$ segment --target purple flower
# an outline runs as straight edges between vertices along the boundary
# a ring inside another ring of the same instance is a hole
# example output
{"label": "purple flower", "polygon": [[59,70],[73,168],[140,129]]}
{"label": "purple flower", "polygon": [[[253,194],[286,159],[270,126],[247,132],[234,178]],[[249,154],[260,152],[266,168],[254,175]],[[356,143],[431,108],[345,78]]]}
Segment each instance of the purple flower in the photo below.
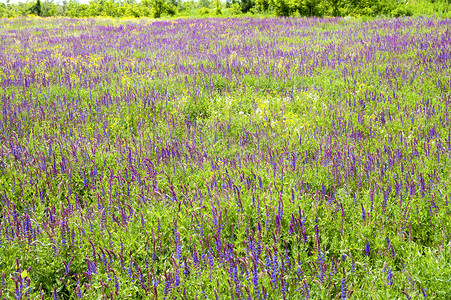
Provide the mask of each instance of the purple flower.
{"label": "purple flower", "polygon": [[172,279],[170,273],[166,279],[166,281],[164,289],[164,296],[166,297],[171,290],[172,286]]}
{"label": "purple flower", "polygon": [[421,289],[424,299],[427,300],[428,299],[427,294],[426,295],[427,289],[425,288],[423,289]]}
{"label": "purple flower", "polygon": [[343,300],[347,298],[347,289],[346,278],[344,274],[343,277],[341,281],[341,299]]}
{"label": "purple flower", "polygon": [[54,287],[53,292],[53,298],[54,300],[58,300],[59,299],[57,291],[57,289],[58,288]]}
{"label": "purple flower", "polygon": [[127,276],[128,278],[132,278],[133,274],[133,261],[130,257],[129,267],[128,270],[128,274]]}
{"label": "purple flower", "polygon": [[362,202],[361,203],[362,217],[362,219],[365,223],[366,219],[366,212]]}
{"label": "purple flower", "polygon": [[387,277],[388,285],[393,285],[393,275],[390,267],[387,267]]}

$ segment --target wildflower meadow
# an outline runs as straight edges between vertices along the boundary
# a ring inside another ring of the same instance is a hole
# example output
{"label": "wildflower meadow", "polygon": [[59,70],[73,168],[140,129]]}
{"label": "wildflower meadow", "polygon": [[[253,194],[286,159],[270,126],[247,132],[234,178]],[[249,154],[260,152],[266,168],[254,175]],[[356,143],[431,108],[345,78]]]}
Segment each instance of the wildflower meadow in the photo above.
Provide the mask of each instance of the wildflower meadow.
{"label": "wildflower meadow", "polygon": [[0,299],[406,299],[451,299],[451,71],[451,20],[432,17],[381,18],[366,21],[350,18],[219,18],[162,20],[94,18],[84,19],[30,17],[0,20]]}

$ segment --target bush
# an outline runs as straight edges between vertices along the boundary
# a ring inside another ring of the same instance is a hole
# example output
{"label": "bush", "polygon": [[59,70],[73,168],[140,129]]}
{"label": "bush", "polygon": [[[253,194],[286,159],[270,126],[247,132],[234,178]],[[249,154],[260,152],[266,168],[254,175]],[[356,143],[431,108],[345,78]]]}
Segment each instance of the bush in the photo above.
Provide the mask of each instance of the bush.
{"label": "bush", "polygon": [[222,5],[220,1],[221,0],[215,0],[215,15],[222,15]]}
{"label": "bush", "polygon": [[167,4],[166,7],[166,13],[170,16],[175,16],[177,14],[178,10],[178,8],[172,4]]}
{"label": "bush", "polygon": [[277,16],[290,16],[291,12],[290,13],[290,8],[286,0],[276,0],[278,1],[274,1],[274,11]]}
{"label": "bush", "polygon": [[198,11],[197,11],[199,15],[204,16],[206,16],[210,14],[210,10],[206,7],[201,7],[203,8],[198,9]]}
{"label": "bush", "polygon": [[393,17],[397,17],[410,16],[412,15],[412,13],[409,9],[404,6],[399,6],[393,10],[391,14]]}
{"label": "bush", "polygon": [[314,0],[304,0],[302,3],[302,7],[300,7],[300,11],[301,15],[306,16],[321,16],[322,14],[318,1]]}
{"label": "bush", "polygon": [[241,0],[240,4],[241,10],[242,13],[246,13],[250,11],[255,5],[255,1],[253,0]]}
{"label": "bush", "polygon": [[[374,17],[378,16],[397,17],[417,15],[445,17],[451,17],[451,3],[447,0],[413,0],[409,2],[389,0],[226,0],[224,4],[228,15],[237,16],[248,13],[273,13],[278,16],[292,16],[297,15],[309,17],[313,16],[320,17],[325,15],[334,16]],[[81,4],[76,0],[68,0],[68,4],[56,4],[48,0],[31,0],[12,4],[0,4],[0,17],[26,16],[32,14],[44,17],[54,16],[83,17],[107,16],[114,17],[150,17],[159,18],[163,15],[173,16],[181,12],[185,15],[196,15],[204,16],[213,15],[222,15],[224,11],[220,0],[142,0],[138,3],[134,0],[119,1],[115,0],[90,0],[89,4]]]}
{"label": "bush", "polygon": [[268,12],[270,6],[270,2],[267,0],[256,0],[256,4],[254,8],[255,11],[262,12]]}
{"label": "bush", "polygon": [[7,17],[7,12],[6,5],[2,3],[0,3],[0,17]]}
{"label": "bush", "polygon": [[160,18],[162,14],[166,11],[166,2],[165,4],[164,0],[153,0],[151,3],[152,7],[151,10],[151,14],[153,18]]}
{"label": "bush", "polygon": [[237,3],[233,3],[230,7],[230,11],[232,15],[237,16],[241,14],[241,8],[239,4]]}

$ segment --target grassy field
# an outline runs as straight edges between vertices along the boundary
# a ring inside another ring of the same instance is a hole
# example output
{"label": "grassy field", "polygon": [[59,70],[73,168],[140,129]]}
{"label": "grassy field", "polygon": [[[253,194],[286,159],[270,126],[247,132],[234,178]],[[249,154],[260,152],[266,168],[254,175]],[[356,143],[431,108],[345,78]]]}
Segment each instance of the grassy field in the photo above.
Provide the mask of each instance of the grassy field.
{"label": "grassy field", "polygon": [[451,299],[451,129],[450,125],[451,81],[451,20],[432,18],[383,19],[364,22],[344,18],[214,19],[154,21],[144,20],[18,18],[0,21],[0,299],[361,299]]}

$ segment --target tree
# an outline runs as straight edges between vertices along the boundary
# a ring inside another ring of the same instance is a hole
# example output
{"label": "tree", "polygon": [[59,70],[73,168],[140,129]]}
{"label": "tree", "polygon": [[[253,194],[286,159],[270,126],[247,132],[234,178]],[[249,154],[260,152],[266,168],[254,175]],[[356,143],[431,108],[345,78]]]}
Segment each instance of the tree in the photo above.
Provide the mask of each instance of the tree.
{"label": "tree", "polygon": [[63,0],[61,3],[63,4],[61,4],[62,14],[65,15],[66,15],[67,6],[68,4],[67,0]]}
{"label": "tree", "polygon": [[272,5],[274,9],[274,13],[278,16],[282,16],[287,17],[293,14],[293,10],[288,1],[289,0],[272,0]]}
{"label": "tree", "polygon": [[232,3],[230,9],[230,11],[233,16],[237,16],[241,14],[241,8],[239,4],[237,3]]}
{"label": "tree", "polygon": [[221,0],[215,0],[214,5],[215,3],[215,15],[222,15],[222,5],[220,1]]}
{"label": "tree", "polygon": [[209,8],[211,7],[211,0],[199,0],[198,3],[199,7],[202,8],[202,7]]}
{"label": "tree", "polygon": [[36,4],[31,7],[30,12],[30,13],[34,14],[38,16],[41,16],[42,12],[41,4],[40,0],[37,0]]}
{"label": "tree", "polygon": [[302,15],[309,16],[319,16],[321,15],[319,7],[318,2],[317,0],[304,0],[303,11]]}
{"label": "tree", "polygon": [[334,17],[340,16],[340,7],[341,9],[343,5],[343,1],[341,0],[325,0],[325,5],[328,11],[332,13],[332,16],[336,16]]}
{"label": "tree", "polygon": [[180,5],[181,7],[181,0],[167,0],[167,4],[170,5],[171,5],[178,8]]}
{"label": "tree", "polygon": [[7,9],[5,4],[1,3],[0,4],[0,17],[7,17],[8,14]]}
{"label": "tree", "polygon": [[268,12],[270,7],[270,0],[256,0],[256,9],[259,11],[264,12]]}
{"label": "tree", "polygon": [[255,5],[255,1],[253,0],[241,0],[240,4],[241,10],[244,13],[246,13],[252,9]]}
{"label": "tree", "polygon": [[116,17],[120,17],[121,16],[118,12],[117,5],[114,1],[110,0],[105,2],[104,2],[102,6],[102,11],[101,15],[106,16]]}
{"label": "tree", "polygon": [[165,4],[164,0],[152,0],[151,5],[151,13],[153,18],[160,18],[162,14],[166,11],[166,2]]}
{"label": "tree", "polygon": [[91,5],[85,4],[78,4],[80,3],[73,1],[75,0],[69,0],[66,11],[66,15],[70,17],[87,17],[88,15],[88,10],[90,6]]}
{"label": "tree", "polygon": [[177,14],[178,12],[178,7],[175,5],[168,3],[166,3],[165,7],[165,11],[169,16],[173,16]]}

